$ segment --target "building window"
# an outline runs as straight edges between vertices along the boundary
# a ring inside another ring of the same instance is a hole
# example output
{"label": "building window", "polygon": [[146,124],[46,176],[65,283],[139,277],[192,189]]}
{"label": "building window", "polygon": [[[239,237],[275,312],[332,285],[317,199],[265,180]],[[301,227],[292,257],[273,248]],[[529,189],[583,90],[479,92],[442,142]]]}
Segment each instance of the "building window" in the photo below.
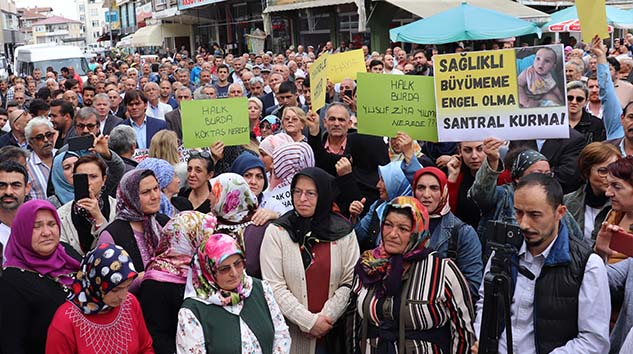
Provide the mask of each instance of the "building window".
{"label": "building window", "polygon": [[90,11],[90,16],[98,16],[98,10],[95,8],[91,8]]}

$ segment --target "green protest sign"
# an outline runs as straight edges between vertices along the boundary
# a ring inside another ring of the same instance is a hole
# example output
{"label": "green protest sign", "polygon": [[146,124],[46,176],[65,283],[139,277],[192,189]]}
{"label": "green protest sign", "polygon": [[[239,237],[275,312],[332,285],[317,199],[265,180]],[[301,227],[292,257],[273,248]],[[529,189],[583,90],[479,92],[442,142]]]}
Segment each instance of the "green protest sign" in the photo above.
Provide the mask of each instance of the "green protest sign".
{"label": "green protest sign", "polygon": [[197,148],[208,147],[217,141],[221,141],[227,146],[248,144],[250,138],[249,131],[248,107],[247,98],[243,97],[235,98],[183,101],[181,103],[182,128],[183,132],[183,143],[185,148]]}
{"label": "green protest sign", "polygon": [[358,73],[357,82],[357,108],[358,132],[363,134],[393,137],[400,131],[407,133],[414,139],[437,142],[437,128],[435,108],[434,82],[433,77],[366,73]]}

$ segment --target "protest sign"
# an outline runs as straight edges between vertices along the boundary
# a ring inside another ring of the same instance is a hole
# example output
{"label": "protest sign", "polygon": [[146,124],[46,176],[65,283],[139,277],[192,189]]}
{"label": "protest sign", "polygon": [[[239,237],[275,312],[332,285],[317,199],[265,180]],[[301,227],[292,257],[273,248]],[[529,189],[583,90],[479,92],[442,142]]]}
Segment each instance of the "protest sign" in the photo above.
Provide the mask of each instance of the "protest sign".
{"label": "protest sign", "polygon": [[195,148],[208,147],[218,141],[222,141],[226,146],[248,144],[250,139],[249,130],[249,124],[247,104],[247,98],[243,97],[235,98],[185,101],[181,102],[181,107],[183,134],[183,143],[185,148]]}
{"label": "protest sign", "polygon": [[406,132],[414,139],[437,142],[437,132],[435,108],[435,99],[433,83],[433,78],[428,76],[399,75],[364,73],[359,73],[357,78],[358,82],[357,89],[357,107],[358,129],[359,133],[373,135],[395,137],[398,131]]}
{"label": "protest sign", "polygon": [[435,90],[437,110],[438,137],[440,142],[455,141],[479,141],[491,136],[508,140],[518,140],[560,138],[569,138],[564,65],[562,45],[545,46],[439,55],[433,57],[435,77]]}
{"label": "protest sign", "polygon": [[353,50],[342,53],[330,55],[327,58],[327,65],[328,77],[334,84],[339,83],[344,79],[349,78],[356,80],[356,76],[358,72],[367,72],[363,53],[361,48],[357,50]]}
{"label": "protest sign", "polygon": [[606,5],[605,0],[576,0],[577,12],[581,27],[582,37],[588,43],[595,35],[599,35],[602,38],[609,38],[608,26],[606,14]]}
{"label": "protest sign", "polygon": [[310,68],[311,86],[311,110],[315,112],[325,106],[327,87],[327,54],[323,54],[315,61]]}

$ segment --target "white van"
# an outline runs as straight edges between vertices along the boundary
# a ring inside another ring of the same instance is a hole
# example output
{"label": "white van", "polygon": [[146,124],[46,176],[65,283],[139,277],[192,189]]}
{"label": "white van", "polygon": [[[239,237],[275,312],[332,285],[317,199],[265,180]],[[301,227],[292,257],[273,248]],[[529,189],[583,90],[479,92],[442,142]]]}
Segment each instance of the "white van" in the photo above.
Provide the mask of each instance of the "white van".
{"label": "white van", "polygon": [[32,75],[34,69],[39,68],[42,72],[44,77],[47,67],[52,67],[59,74],[62,67],[67,67],[72,66],[77,74],[81,76],[82,80],[85,81],[87,72],[89,69],[88,63],[81,49],[75,46],[62,46],[54,44],[50,44],[28,45],[19,47],[15,49],[14,71],[19,76],[23,76]]}

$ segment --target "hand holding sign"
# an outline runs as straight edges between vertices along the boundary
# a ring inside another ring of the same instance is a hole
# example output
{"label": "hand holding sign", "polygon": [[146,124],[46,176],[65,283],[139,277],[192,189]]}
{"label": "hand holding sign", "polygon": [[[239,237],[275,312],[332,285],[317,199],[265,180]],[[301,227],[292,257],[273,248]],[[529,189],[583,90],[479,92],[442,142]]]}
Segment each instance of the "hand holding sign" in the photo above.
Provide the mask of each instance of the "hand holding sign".
{"label": "hand holding sign", "polygon": [[210,147],[211,152],[215,163],[219,162],[218,161],[223,159],[224,155],[224,151],[225,145],[221,141],[217,141],[211,146]]}
{"label": "hand holding sign", "polygon": [[606,54],[607,52],[606,47],[603,42],[601,38],[597,35],[593,37],[591,44],[591,51],[592,55],[596,56],[596,59],[598,64],[602,64],[607,63]]}
{"label": "hand holding sign", "polygon": [[306,116],[306,125],[308,126],[310,135],[312,136],[316,136],[319,134],[320,130],[320,119],[318,114],[310,110]]}

